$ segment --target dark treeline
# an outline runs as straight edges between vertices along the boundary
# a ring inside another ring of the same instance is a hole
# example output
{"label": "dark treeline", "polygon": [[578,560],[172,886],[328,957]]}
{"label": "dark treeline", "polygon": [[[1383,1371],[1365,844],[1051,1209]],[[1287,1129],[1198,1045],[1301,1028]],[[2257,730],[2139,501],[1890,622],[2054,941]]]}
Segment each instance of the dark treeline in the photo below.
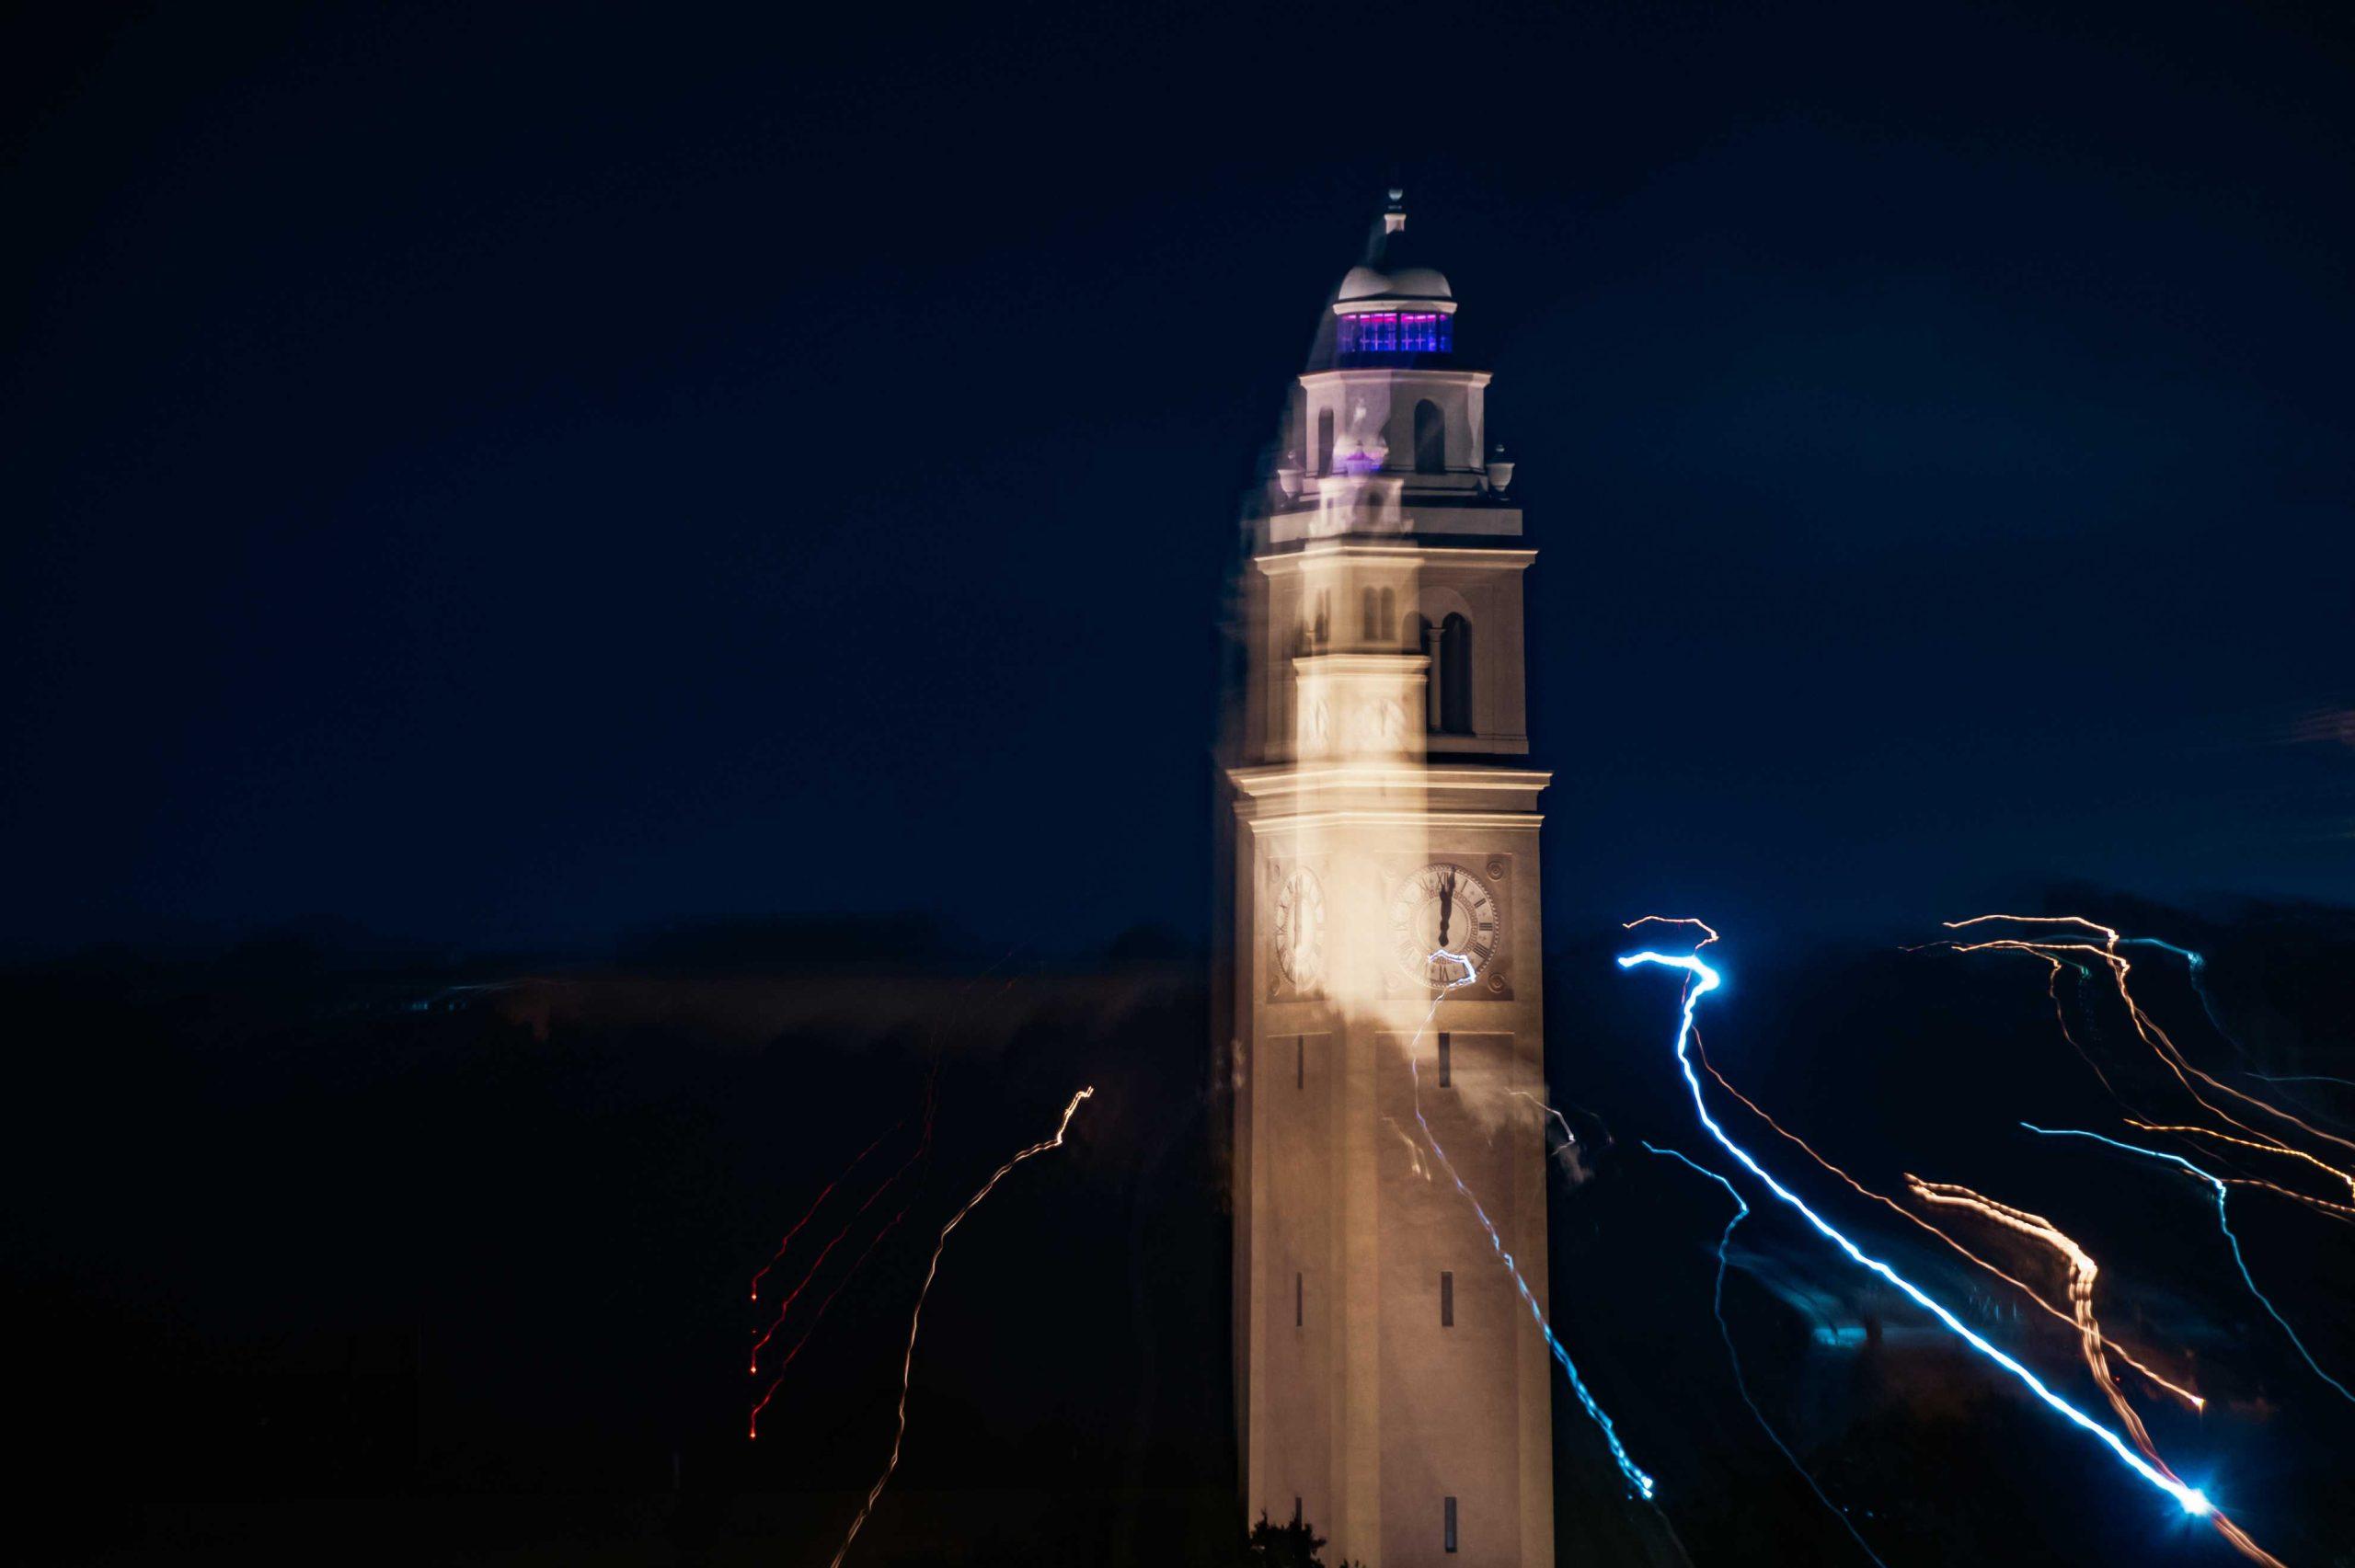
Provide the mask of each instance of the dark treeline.
{"label": "dark treeline", "polygon": [[[910,921],[902,954],[815,969],[774,960],[811,933],[740,924],[651,934],[620,960],[560,968],[353,949],[292,933],[201,957],[103,953],[9,976],[7,1303],[23,1366],[31,1528],[86,1562],[764,1562],[824,1561],[890,1450],[908,1312],[938,1227],[1002,1159],[1048,1134],[1074,1088],[1093,1084],[1065,1147],[1024,1164],[954,1236],[926,1311],[902,1464],[854,1559],[863,1562],[1212,1562],[1236,1551],[1226,1224],[1202,965],[1150,933],[1087,966],[969,954]],[[2325,1562],[2355,1526],[2332,1476],[2355,1428],[2232,1275],[2205,1188],[2168,1170],[2039,1145],[2020,1119],[2138,1138],[2056,1026],[2043,965],[2019,956],[1882,951],[1748,964],[1732,931],[1702,1038],[1728,1078],[1871,1187],[1896,1193],[1910,1171],[2049,1215],[2100,1257],[2106,1326],[2196,1377],[2211,1405],[2197,1421],[2134,1391],[2164,1450],[2286,1560]],[[1550,1079],[1580,1139],[1553,1192],[1555,1318],[1695,1562],[1835,1562],[1855,1550],[1743,1410],[1709,1306],[1726,1193],[1643,1146],[1648,1139],[1732,1173],[1694,1122],[1670,1054],[1673,981],[1612,967],[1622,933],[1598,931],[1548,960]],[[2211,1535],[2185,1524],[1745,1184],[1757,1214],[1734,1235],[1725,1300],[1752,1394],[1890,1562],[2228,1561]],[[2216,1074],[2355,1077],[2345,1016],[2355,921],[2337,911],[2249,906],[2209,920],[2087,894],[2085,908],[2205,955],[2205,1001],[2172,954],[2135,948],[2137,995]],[[2070,1335],[1718,1103],[1728,1128],[1841,1223],[2096,1410]],[[2326,1368],[2355,1366],[2345,1231],[2262,1194],[2233,1208],[2254,1269]],[[1557,1508],[1565,1562],[1670,1561],[1660,1522],[1626,1505],[1584,1414],[1557,1389]],[[2074,977],[2059,990],[2075,1036],[2127,1101],[2182,1109],[2120,1011]],[[764,1361],[770,1368],[841,1285],[748,1444],[746,1348],[803,1264],[842,1234]],[[753,1304],[746,1284],[821,1188],[871,1142],[875,1150],[810,1221]],[[2308,1082],[2273,1087],[2319,1117],[2355,1111],[2355,1090]],[[1985,1247],[2050,1286],[2032,1252],[1979,1231]]]}

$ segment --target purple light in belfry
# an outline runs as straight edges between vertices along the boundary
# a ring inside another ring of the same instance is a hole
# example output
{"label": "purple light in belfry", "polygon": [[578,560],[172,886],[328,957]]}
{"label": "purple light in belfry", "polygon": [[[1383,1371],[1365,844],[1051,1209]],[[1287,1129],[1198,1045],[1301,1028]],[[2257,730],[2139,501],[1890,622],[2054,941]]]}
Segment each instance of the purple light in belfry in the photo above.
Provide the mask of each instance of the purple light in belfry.
{"label": "purple light in belfry", "polygon": [[1370,312],[1351,314],[1340,319],[1339,348],[1345,353],[1447,352],[1452,349],[1452,321],[1447,315],[1432,312]]}

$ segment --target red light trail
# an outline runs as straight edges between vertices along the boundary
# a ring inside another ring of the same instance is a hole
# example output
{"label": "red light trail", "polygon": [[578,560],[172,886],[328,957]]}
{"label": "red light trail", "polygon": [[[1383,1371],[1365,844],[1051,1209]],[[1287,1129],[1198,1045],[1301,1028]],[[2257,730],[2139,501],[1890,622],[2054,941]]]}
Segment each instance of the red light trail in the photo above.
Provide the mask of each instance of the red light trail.
{"label": "red light trail", "polygon": [[779,1361],[774,1378],[748,1414],[748,1440],[757,1440],[760,1415],[773,1401],[801,1349],[809,1343],[830,1307],[913,1206],[912,1198],[878,1231],[832,1291],[821,1299],[801,1333]]}
{"label": "red light trail", "polygon": [[759,1301],[759,1283],[782,1260],[794,1239],[820,1209],[840,1184],[855,1173],[868,1156],[904,1124],[904,1118],[877,1137],[836,1176],[825,1184],[809,1208],[786,1232],[772,1258],[751,1279],[750,1300]]}
{"label": "red light trail", "polygon": [[[773,1322],[752,1345],[748,1370],[751,1375],[758,1375],[760,1354],[783,1326],[796,1300],[812,1282],[835,1247],[851,1233],[866,1212],[928,1152],[933,1128],[935,1104],[934,1087],[928,1082],[922,1134],[916,1147],[896,1170],[871,1192],[844,1224],[820,1251],[800,1279],[787,1295]],[[851,1276],[847,1273],[835,1288],[836,1294]]]}

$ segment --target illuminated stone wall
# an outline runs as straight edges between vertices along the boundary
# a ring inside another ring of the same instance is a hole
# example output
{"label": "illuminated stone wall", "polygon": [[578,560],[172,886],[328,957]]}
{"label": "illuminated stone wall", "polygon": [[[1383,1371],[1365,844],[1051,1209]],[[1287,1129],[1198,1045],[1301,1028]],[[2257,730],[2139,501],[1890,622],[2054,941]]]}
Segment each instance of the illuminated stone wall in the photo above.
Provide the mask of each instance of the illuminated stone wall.
{"label": "illuminated stone wall", "polygon": [[[1550,1371],[1545,1346],[1465,1198],[1434,1167],[1426,1122],[1545,1299],[1545,1162],[1537,1109],[1521,1094],[1544,1096],[1537,798],[1549,775],[1516,764],[1528,750],[1522,606],[1522,517],[1481,464],[1487,373],[1405,364],[1311,371],[1291,416],[1297,461],[1254,524],[1256,547],[1238,585],[1246,670],[1231,765],[1236,1333],[1246,1509],[1283,1520],[1298,1504],[1340,1557],[1378,1568],[1551,1562]],[[1430,961],[1439,946],[1476,956],[1474,982],[1440,997],[1454,972]],[[1330,467],[1318,472],[1320,417],[1337,427]],[[1456,1551],[1443,1546],[1445,1498],[1456,1499]],[[1424,454],[1418,472],[1412,409],[1424,401]],[[1449,1276],[1451,1322],[1442,1322],[1442,1275]],[[1440,1082],[1440,1033],[1448,1036],[1447,1082]]]}

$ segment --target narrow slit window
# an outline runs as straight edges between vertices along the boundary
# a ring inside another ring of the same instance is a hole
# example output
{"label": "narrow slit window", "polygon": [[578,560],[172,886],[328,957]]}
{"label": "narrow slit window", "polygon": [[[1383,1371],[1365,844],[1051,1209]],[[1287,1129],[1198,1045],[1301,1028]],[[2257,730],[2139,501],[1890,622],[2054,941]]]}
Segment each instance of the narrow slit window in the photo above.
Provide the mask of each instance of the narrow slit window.
{"label": "narrow slit window", "polygon": [[1438,1082],[1442,1088],[1452,1087],[1452,1039],[1450,1032],[1441,1032],[1437,1038],[1438,1066]]}
{"label": "narrow slit window", "polygon": [[1440,1312],[1441,1327],[1452,1328],[1454,1324],[1453,1278],[1452,1271],[1442,1271],[1439,1277],[1440,1290]]}
{"label": "narrow slit window", "polygon": [[1469,622],[1461,613],[1451,613],[1443,619],[1439,629],[1437,667],[1434,672],[1438,692],[1439,730],[1444,734],[1469,735],[1475,733],[1473,719],[1473,646]]}
{"label": "narrow slit window", "polygon": [[1443,1498],[1443,1551],[1448,1553],[1455,1553],[1458,1550],[1458,1517],[1457,1498],[1452,1494]]}
{"label": "narrow slit window", "polygon": [[1295,1327],[1304,1326],[1304,1274],[1296,1272],[1295,1278]]}
{"label": "narrow slit window", "polygon": [[1304,1089],[1304,1036],[1295,1036],[1296,1055],[1296,1089]]}

